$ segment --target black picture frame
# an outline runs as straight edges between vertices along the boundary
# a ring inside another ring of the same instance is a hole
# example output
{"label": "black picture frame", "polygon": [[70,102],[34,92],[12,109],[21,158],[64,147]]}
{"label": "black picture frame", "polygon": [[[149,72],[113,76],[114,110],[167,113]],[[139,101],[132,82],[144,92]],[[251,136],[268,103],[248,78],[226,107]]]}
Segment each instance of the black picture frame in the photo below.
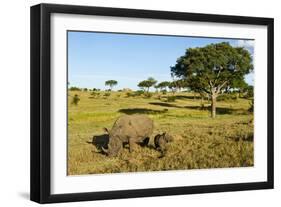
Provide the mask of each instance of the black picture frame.
{"label": "black picture frame", "polygon": [[[30,190],[30,200],[41,203],[81,201],[111,199],[142,197],[153,196],[161,196],[185,194],[205,193],[262,189],[271,189],[274,185],[274,149],[273,145],[274,119],[274,82],[273,60],[274,32],[274,20],[270,18],[220,15],[192,13],[128,9],[65,5],[47,4],[40,4],[31,7],[31,80],[31,150],[30,155],[31,159]],[[172,20],[203,22],[211,22],[256,25],[262,25],[267,26],[267,41],[268,46],[267,51],[267,57],[268,61],[267,70],[268,77],[267,90],[268,93],[267,98],[267,111],[268,115],[267,120],[267,182],[255,182],[231,184],[206,185],[202,186],[173,187],[114,191],[77,193],[71,194],[50,194],[50,174],[51,166],[50,153],[51,145],[50,141],[51,119],[51,103],[51,97],[50,82],[51,78],[50,69],[50,33],[51,29],[50,20],[51,13],[60,13],[75,14],[142,18]]]}

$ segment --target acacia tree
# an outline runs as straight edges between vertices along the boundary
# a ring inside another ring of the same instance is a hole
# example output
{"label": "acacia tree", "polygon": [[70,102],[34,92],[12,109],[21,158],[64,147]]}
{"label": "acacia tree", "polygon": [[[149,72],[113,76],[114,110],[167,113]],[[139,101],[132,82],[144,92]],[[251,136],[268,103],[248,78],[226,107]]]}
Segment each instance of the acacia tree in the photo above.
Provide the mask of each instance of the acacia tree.
{"label": "acacia tree", "polygon": [[170,83],[169,81],[162,81],[164,82],[160,82],[157,86],[159,89],[160,87],[160,91],[167,90],[167,87],[169,87]]}
{"label": "acacia tree", "polygon": [[171,90],[173,94],[175,93],[177,89],[177,85],[176,81],[171,81],[173,82],[170,82],[169,86],[168,86],[170,90]]}
{"label": "acacia tree", "polygon": [[232,47],[228,42],[221,42],[223,43],[212,44],[202,47],[191,48],[187,49],[185,54],[178,59],[175,65],[171,67],[172,76],[173,75],[186,80],[189,87],[194,91],[207,93],[211,98],[211,112],[213,119],[216,115],[216,98],[223,92],[226,87],[232,87],[238,80],[244,80],[244,76],[253,70],[252,58],[249,52],[242,47]]}
{"label": "acacia tree", "polygon": [[149,88],[155,85],[157,82],[154,78],[150,77],[148,79],[143,81],[139,82],[138,87],[142,88],[146,88],[147,93],[149,92]]}
{"label": "acacia tree", "polygon": [[185,84],[187,84],[185,80],[181,79],[177,80],[175,80],[171,82],[170,81],[169,87],[172,91],[174,93],[177,91],[181,91],[181,89],[186,87],[187,85]]}
{"label": "acacia tree", "polygon": [[111,89],[119,83],[115,80],[109,80],[105,82],[105,85],[110,87],[110,90],[113,90]]}

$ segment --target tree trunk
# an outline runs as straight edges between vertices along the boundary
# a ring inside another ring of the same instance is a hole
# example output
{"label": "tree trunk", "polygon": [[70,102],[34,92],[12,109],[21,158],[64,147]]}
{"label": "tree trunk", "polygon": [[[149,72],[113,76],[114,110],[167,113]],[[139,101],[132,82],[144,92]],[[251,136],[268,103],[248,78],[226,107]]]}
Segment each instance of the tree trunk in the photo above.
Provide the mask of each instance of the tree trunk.
{"label": "tree trunk", "polygon": [[211,97],[211,117],[214,118],[216,117],[216,101],[217,95],[216,94],[212,94]]}

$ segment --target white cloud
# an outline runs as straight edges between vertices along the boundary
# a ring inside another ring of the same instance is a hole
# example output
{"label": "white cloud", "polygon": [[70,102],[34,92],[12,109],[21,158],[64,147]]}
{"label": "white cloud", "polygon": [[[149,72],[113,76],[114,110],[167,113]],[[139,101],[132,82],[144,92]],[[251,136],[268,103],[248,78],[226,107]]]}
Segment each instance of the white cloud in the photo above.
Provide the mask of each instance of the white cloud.
{"label": "white cloud", "polygon": [[254,40],[237,40],[235,46],[240,47],[242,47],[248,50],[252,56],[254,53]]}
{"label": "white cloud", "polygon": [[243,47],[248,48],[249,47],[253,48],[254,46],[254,40],[238,40],[237,43],[238,48],[239,47]]}

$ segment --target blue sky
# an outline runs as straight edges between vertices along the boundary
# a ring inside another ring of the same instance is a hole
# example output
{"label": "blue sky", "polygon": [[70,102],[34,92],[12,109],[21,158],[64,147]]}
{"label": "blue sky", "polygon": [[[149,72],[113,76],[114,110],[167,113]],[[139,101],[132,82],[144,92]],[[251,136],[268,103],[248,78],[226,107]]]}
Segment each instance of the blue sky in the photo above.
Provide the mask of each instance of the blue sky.
{"label": "blue sky", "polygon": [[[229,39],[210,38],[186,37],[168,36],[146,35],[122,34],[87,32],[72,32],[68,31],[68,79],[70,86],[74,86],[92,88],[107,89],[104,81],[113,79],[118,81],[118,85],[113,90],[125,88],[138,89],[137,83],[150,77],[155,78],[158,82],[165,81],[171,81],[170,70],[170,66],[174,65],[178,57],[182,56],[187,48],[192,47],[200,47],[208,44],[226,41],[235,46],[243,46],[253,53],[253,45],[254,41]],[[246,76],[246,81],[253,86],[253,74]]]}

